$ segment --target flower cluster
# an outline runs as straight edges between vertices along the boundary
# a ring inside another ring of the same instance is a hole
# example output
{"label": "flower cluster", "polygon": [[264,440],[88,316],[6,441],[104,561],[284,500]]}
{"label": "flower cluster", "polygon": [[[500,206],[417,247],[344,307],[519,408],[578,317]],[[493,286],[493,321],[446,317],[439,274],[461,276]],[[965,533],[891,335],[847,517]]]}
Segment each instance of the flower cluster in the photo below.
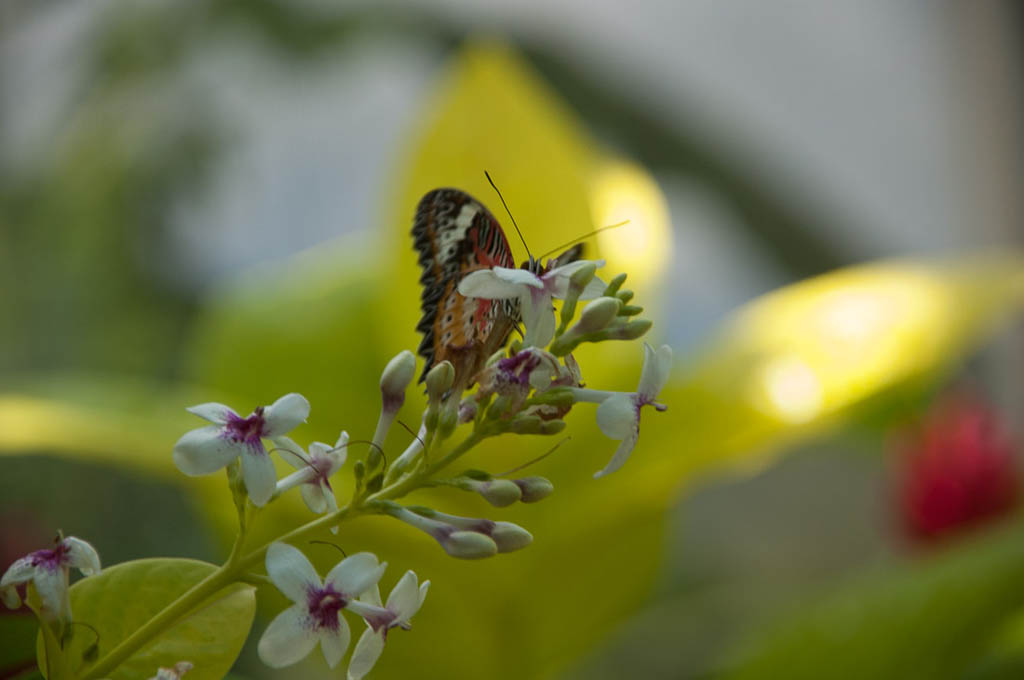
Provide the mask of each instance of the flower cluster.
{"label": "flower cluster", "polygon": [[[473,375],[458,375],[454,363],[441,359],[425,374],[426,402],[419,429],[400,456],[388,455],[384,446],[416,372],[416,356],[405,350],[389,361],[380,378],[380,414],[371,438],[353,439],[343,429],[333,445],[315,441],[304,447],[289,434],[310,416],[310,402],[293,392],[244,416],[223,403],[205,403],[186,409],[210,423],[185,433],[173,447],[173,462],[184,475],[199,476],[225,469],[239,519],[239,534],[227,563],[153,619],[169,626],[190,606],[200,606],[202,597],[236,581],[273,583],[293,604],[275,617],[259,639],[258,655],[270,667],[296,664],[319,645],[329,667],[337,666],[350,648],[351,632],[345,611],[366,623],[351,653],[347,671],[350,680],[364,677],[376,665],[391,630],[409,629],[426,596],[429,584],[407,570],[383,602],[378,585],[388,566],[368,551],[346,556],[321,579],[311,561],[293,544],[363,515],[387,516],[425,533],[453,558],[482,559],[526,548],[534,538],[528,530],[512,522],[446,513],[436,508],[403,504],[402,499],[417,488],[436,487],[476,494],[494,508],[542,501],[555,489],[544,476],[515,474],[539,458],[502,473],[473,469],[451,474],[449,466],[482,441],[502,434],[553,435],[566,428],[565,418],[577,403],[597,403],[596,421],[603,434],[622,442],[598,477],[621,468],[638,441],[642,407],[667,408],[656,400],[671,371],[671,348],[644,346],[644,364],[636,392],[615,392],[585,387],[582,368],[571,353],[582,343],[637,339],[650,328],[650,322],[636,318],[643,308],[630,304],[632,293],[622,289],[624,274],[606,284],[595,276],[601,261],[580,261],[565,265],[514,270],[497,267],[471,273],[460,282],[458,292],[470,299],[511,301],[506,309],[519,309],[524,325],[522,339],[486,358],[483,345],[457,348],[457,352],[480,352],[459,365],[473,367]],[[32,586],[41,620],[59,622],[58,633],[72,622],[68,591],[68,571],[75,566],[87,574],[100,571],[99,557],[89,544],[71,536],[13,563],[0,581],[0,594],[8,606],[20,606],[22,589]],[[245,555],[246,536],[263,509],[295,488],[315,519]],[[93,664],[90,677],[104,677],[131,653],[149,640],[137,633]],[[193,668],[193,659],[157,669],[156,679],[179,678]],[[351,488],[341,490],[337,478],[349,463]],[[275,453],[294,470],[278,479]],[[262,559],[268,576],[249,573]],[[577,314],[578,302],[589,301]]]}

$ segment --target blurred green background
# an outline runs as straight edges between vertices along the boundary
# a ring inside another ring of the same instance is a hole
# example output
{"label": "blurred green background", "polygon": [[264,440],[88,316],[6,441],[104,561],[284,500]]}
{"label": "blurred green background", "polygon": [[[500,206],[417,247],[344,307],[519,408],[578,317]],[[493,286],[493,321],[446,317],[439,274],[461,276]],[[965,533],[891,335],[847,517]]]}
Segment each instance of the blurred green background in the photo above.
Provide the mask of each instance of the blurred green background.
{"label": "blurred green background", "polygon": [[[588,242],[592,254],[608,258],[607,277],[624,270],[655,325],[649,340],[672,344],[678,359],[664,414],[644,413],[643,436],[626,469],[598,483],[590,478],[614,451],[583,404],[569,418],[570,443],[532,470],[553,479],[557,493],[539,505],[495,511],[478,499],[427,493],[417,500],[446,511],[518,521],[537,537],[529,550],[470,565],[449,559],[430,540],[381,518],[354,524],[339,536],[346,550],[373,549],[392,565],[384,588],[408,567],[434,582],[413,632],[392,635],[374,677],[711,678],[742,677],[1017,678],[1024,670],[1024,531],[1010,502],[981,526],[925,542],[906,528],[907,443],[949,392],[970,393],[1011,440],[1024,398],[1020,311],[1022,12],[1016,3],[722,3],[490,2],[28,2],[9,0],[0,7],[0,306],[0,567],[47,542],[57,528],[92,541],[107,564],[153,555],[222,561],[235,517],[220,477],[186,480],[170,463],[172,443],[196,423],[182,407],[216,399],[244,411],[294,390],[309,396],[314,412],[298,439],[333,441],[339,428],[365,439],[376,421],[378,371],[395,352],[418,345],[416,267],[408,232],[417,198],[436,186],[457,186],[496,207],[482,171],[493,174],[535,253],[625,218],[631,223]],[[642,357],[638,344],[595,348],[579,356],[589,386],[632,390]],[[0,615],[0,677],[32,677],[34,628],[30,619]],[[473,456],[471,464],[498,472],[543,453],[550,441],[501,439]],[[264,519],[262,538],[307,519],[294,497]],[[249,646],[232,671],[237,678],[271,677]],[[272,594],[262,599],[253,641],[284,602]],[[1018,448],[1009,458],[984,474],[1017,482]],[[959,485],[965,473],[941,457],[929,473]],[[334,677],[313,654],[300,669],[304,677]],[[953,459],[991,442],[948,442]],[[309,552],[323,570],[336,553],[312,546]],[[413,424],[419,405],[411,393],[401,418]],[[409,437],[396,428],[387,445],[400,451]]]}

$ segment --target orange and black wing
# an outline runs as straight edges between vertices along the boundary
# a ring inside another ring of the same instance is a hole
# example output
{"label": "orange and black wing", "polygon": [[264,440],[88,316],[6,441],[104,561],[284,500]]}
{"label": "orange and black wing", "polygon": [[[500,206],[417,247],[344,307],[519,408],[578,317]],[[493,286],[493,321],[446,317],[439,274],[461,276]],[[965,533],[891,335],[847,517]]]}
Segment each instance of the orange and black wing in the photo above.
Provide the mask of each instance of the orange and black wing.
{"label": "orange and black wing", "polygon": [[456,380],[461,386],[469,384],[488,356],[501,347],[519,318],[518,301],[468,299],[457,292],[458,284],[469,272],[496,266],[515,268],[508,242],[498,222],[483,205],[464,192],[454,189],[437,189],[425,194],[417,207],[412,234],[422,270],[422,316],[417,328],[424,335],[418,351],[426,362],[421,380],[436,362],[450,360],[456,368]]}

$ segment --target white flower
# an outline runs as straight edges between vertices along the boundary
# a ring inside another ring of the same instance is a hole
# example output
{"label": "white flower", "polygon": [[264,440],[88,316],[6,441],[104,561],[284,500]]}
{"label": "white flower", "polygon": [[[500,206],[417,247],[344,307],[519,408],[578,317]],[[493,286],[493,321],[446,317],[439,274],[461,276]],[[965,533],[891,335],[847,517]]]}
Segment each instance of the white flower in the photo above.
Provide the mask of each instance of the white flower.
{"label": "white flower", "polygon": [[274,466],[262,442],[262,438],[275,438],[283,435],[307,419],[310,409],[309,402],[301,395],[292,393],[282,397],[267,407],[260,407],[247,417],[243,418],[230,408],[219,403],[206,403],[186,409],[190,412],[215,424],[190,431],[180,438],[174,447],[174,462],[180,471],[189,476],[206,475],[224,467],[240,456],[243,476],[249,497],[255,505],[262,506],[268,502],[275,492],[276,476]]}
{"label": "white flower", "polygon": [[[301,485],[301,495],[308,508],[316,514],[338,511],[338,505],[329,478],[335,474],[345,462],[347,455],[348,433],[343,431],[333,448],[321,442],[312,443],[307,454],[296,442],[287,437],[280,437],[275,440],[282,458],[298,470],[278,481],[276,487],[277,493],[281,493],[295,486]],[[333,532],[337,533],[337,527],[332,527]]]}
{"label": "white flower", "polygon": [[[457,292],[467,297],[487,299],[505,299],[518,298],[526,329],[523,343],[524,347],[535,346],[546,347],[553,338],[556,326],[551,298],[564,298],[569,290],[571,276],[579,269],[592,264],[599,268],[605,264],[603,260],[595,261],[579,260],[562,266],[553,268],[539,275],[524,269],[513,269],[498,267],[472,272],[461,280]],[[605,283],[595,277],[585,287],[578,299],[590,299],[601,296],[606,287]]]}
{"label": "white flower", "polygon": [[42,602],[42,614],[48,619],[69,621],[71,616],[68,594],[68,575],[71,567],[77,568],[86,576],[99,572],[101,568],[99,556],[93,547],[85,541],[71,536],[61,539],[54,548],[39,550],[15,561],[0,579],[0,588],[5,594],[5,602],[16,603],[16,597],[8,595],[14,587],[32,581]]}
{"label": "white flower", "polygon": [[284,543],[274,543],[267,549],[266,564],[268,576],[281,592],[295,603],[276,617],[266,629],[258,644],[258,655],[270,667],[281,667],[293,664],[305,657],[319,642],[328,665],[333,668],[341,660],[350,642],[350,628],[340,612],[346,607],[361,613],[354,605],[357,597],[377,584],[387,565],[379,564],[375,555],[367,552],[357,553],[346,558],[333,568],[322,583],[311,562],[297,549]]}
{"label": "white flower", "polygon": [[194,667],[192,663],[187,661],[180,661],[171,668],[162,667],[158,668],[157,674],[148,680],[181,680],[182,676]]}
{"label": "white flower", "polygon": [[645,358],[637,391],[632,393],[609,392],[578,388],[570,388],[578,401],[596,402],[600,404],[596,416],[601,431],[610,438],[622,440],[609,463],[593,477],[598,478],[618,470],[626,461],[638,441],[641,410],[643,406],[650,405],[660,412],[668,408],[654,400],[667,381],[671,370],[672,350],[665,344],[656,351],[649,345],[644,343]]}
{"label": "white flower", "polygon": [[363,614],[367,624],[367,628],[356,644],[348,669],[348,680],[360,680],[371,670],[382,653],[389,628],[399,627],[406,630],[411,629],[411,619],[421,607],[429,589],[430,581],[417,586],[418,578],[412,570],[406,572],[393,589],[388,597],[387,604],[382,607],[379,590],[376,585],[359,598],[361,602],[368,606],[367,611]]}

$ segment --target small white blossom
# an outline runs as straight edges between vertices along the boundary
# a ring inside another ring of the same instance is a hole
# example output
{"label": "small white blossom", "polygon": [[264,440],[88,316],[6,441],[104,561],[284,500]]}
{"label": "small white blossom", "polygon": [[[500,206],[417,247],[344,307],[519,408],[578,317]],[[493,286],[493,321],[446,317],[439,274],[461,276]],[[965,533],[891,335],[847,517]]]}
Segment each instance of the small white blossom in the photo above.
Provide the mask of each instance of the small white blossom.
{"label": "small white blossom", "polygon": [[[305,503],[312,512],[319,514],[338,511],[337,501],[329,480],[343,465],[347,457],[348,433],[343,431],[333,448],[321,442],[312,443],[307,454],[296,442],[285,436],[275,439],[281,457],[298,470],[278,481],[276,487],[277,494],[297,486],[301,486],[300,492]],[[332,531],[337,532],[337,527],[332,527]]]}
{"label": "small white blossom", "polygon": [[71,567],[77,568],[86,576],[98,573],[101,568],[99,556],[93,547],[85,541],[71,536],[61,539],[54,548],[39,550],[15,561],[0,579],[0,589],[5,593],[4,602],[10,604],[17,603],[17,598],[9,595],[16,586],[32,581],[42,602],[42,614],[46,619],[70,621],[71,615],[68,594],[68,575]]}
{"label": "small white blossom", "polygon": [[277,668],[293,664],[307,656],[319,642],[328,665],[332,668],[341,660],[350,643],[350,628],[340,612],[347,607],[360,614],[363,608],[355,601],[357,597],[376,585],[386,568],[372,553],[362,552],[347,557],[332,569],[322,583],[313,566],[301,551],[285,543],[274,543],[267,549],[266,566],[268,575],[277,588],[295,604],[278,615],[266,629],[258,644],[258,655],[267,665]]}
{"label": "small white blossom", "polygon": [[649,345],[644,343],[645,358],[637,391],[631,393],[611,392],[578,388],[571,388],[577,400],[600,403],[596,415],[599,426],[604,435],[622,441],[605,468],[595,473],[594,477],[598,478],[618,470],[626,461],[638,441],[641,411],[644,406],[650,405],[660,412],[668,407],[655,401],[668,379],[671,371],[672,349],[665,344],[656,351]]}
{"label": "small white blossom", "polygon": [[[604,266],[604,261],[579,260],[562,266],[553,268],[539,275],[527,270],[498,267],[472,272],[461,280],[457,292],[467,297],[486,299],[507,299],[518,298],[525,325],[524,347],[534,346],[545,347],[552,341],[556,326],[552,298],[565,298],[569,290],[572,274],[584,267],[592,264],[598,267]],[[601,296],[607,285],[595,277],[585,287],[578,299],[591,299]]]}
{"label": "small white blossom", "polygon": [[158,668],[157,674],[148,680],[181,680],[182,676],[193,668],[193,664],[187,661],[180,661],[171,668],[162,667]]}
{"label": "small white blossom", "polygon": [[261,439],[281,437],[307,419],[311,405],[302,395],[292,393],[282,397],[269,406],[258,408],[245,419],[223,404],[207,403],[188,408],[188,411],[215,424],[193,430],[181,437],[174,447],[174,461],[179,470],[187,475],[194,476],[209,474],[226,466],[240,456],[243,477],[248,495],[256,506],[264,506],[274,494],[276,483],[276,471]]}
{"label": "small white blossom", "polygon": [[368,626],[355,646],[348,670],[348,680],[359,680],[370,672],[382,653],[389,629],[398,627],[408,631],[411,627],[411,619],[421,607],[425,599],[430,583],[429,579],[419,586],[416,574],[410,570],[405,573],[390,593],[386,605],[382,606],[379,590],[375,585],[358,599],[367,606],[364,617]]}

